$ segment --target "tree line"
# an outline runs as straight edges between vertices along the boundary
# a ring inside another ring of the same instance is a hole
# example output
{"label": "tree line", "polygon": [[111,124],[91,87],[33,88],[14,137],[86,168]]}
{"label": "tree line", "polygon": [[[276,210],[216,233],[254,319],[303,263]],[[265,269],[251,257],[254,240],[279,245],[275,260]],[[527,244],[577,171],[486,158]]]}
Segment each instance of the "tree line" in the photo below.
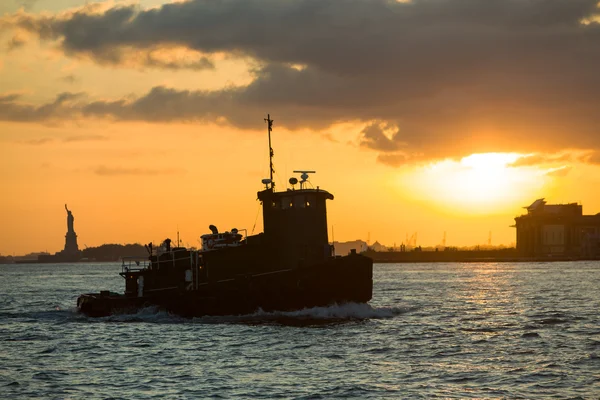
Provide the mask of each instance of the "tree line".
{"label": "tree line", "polygon": [[127,244],[123,245],[119,244],[106,244],[96,247],[89,247],[82,250],[82,257],[90,260],[103,261],[117,261],[126,256],[143,257],[148,256],[148,252],[144,245],[136,243],[137,244]]}

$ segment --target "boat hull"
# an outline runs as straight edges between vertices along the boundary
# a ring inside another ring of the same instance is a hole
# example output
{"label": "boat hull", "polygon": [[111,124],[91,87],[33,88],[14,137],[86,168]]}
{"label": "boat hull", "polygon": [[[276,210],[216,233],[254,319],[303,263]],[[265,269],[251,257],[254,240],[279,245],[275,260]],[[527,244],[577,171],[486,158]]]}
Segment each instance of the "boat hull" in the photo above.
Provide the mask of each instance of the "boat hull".
{"label": "boat hull", "polygon": [[93,294],[82,294],[77,301],[79,311],[91,317],[107,316],[112,314],[136,312],[145,307],[155,306],[168,312],[185,317],[198,317],[206,315],[233,315],[250,314],[260,309],[264,311],[287,311],[335,304],[368,302],[372,296],[372,259],[359,255],[353,255],[334,259],[310,267],[234,276],[212,282],[208,281],[200,284],[196,290],[185,290],[185,288],[169,288],[135,297],[104,292]]}

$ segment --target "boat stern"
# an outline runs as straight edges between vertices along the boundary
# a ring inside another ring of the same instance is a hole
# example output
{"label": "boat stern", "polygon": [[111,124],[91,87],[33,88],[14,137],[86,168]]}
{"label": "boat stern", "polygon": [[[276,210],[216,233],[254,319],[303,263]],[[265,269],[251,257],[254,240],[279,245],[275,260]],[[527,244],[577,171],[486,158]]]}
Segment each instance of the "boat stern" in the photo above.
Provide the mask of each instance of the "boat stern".
{"label": "boat stern", "polygon": [[[91,317],[103,317],[111,315],[117,310],[126,310],[128,307],[128,300],[125,296],[115,293],[107,291],[102,291],[99,293],[89,293],[80,295],[77,300],[77,310],[81,313]],[[134,307],[133,303],[129,308]]]}

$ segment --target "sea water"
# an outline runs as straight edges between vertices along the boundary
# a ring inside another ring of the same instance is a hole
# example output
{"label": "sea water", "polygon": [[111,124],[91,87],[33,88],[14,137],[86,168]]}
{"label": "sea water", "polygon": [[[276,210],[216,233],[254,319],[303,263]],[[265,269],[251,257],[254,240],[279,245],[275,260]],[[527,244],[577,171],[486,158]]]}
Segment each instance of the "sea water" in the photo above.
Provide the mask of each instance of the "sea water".
{"label": "sea water", "polygon": [[0,265],[0,399],[107,399],[296,398],[300,399],[345,398],[419,398],[600,399],[600,262],[554,263],[495,263],[375,264],[374,269],[374,294],[370,304],[350,304],[279,313],[257,312],[251,315],[184,319],[150,307],[132,315],[117,315],[104,318],[89,318],[75,312],[76,297],[81,293],[109,290],[122,293],[124,284],[118,263]]}

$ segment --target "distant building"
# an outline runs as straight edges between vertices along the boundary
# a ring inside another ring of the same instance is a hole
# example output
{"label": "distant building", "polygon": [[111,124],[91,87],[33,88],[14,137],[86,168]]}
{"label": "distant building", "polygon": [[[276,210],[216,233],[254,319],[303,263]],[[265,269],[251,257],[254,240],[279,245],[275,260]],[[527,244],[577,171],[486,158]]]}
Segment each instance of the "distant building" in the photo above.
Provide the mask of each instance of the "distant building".
{"label": "distant building", "polygon": [[369,248],[377,252],[387,251],[388,249],[387,247],[381,244],[377,241],[376,241],[371,245],[370,244]]}
{"label": "distant building", "polygon": [[542,197],[526,208],[527,214],[515,218],[517,234],[516,250],[520,255],[529,257],[552,256],[595,257],[600,256],[600,213],[595,215],[583,215],[583,206],[576,203],[550,205]]}
{"label": "distant building", "polygon": [[367,243],[361,240],[354,240],[356,241],[342,242],[332,242],[335,250],[335,255],[339,255],[343,256],[347,255],[354,249],[357,253],[361,253],[367,251]]}
{"label": "distant building", "polygon": [[0,264],[10,264],[14,263],[14,260],[13,256],[9,255],[10,256],[4,256],[0,255]]}

